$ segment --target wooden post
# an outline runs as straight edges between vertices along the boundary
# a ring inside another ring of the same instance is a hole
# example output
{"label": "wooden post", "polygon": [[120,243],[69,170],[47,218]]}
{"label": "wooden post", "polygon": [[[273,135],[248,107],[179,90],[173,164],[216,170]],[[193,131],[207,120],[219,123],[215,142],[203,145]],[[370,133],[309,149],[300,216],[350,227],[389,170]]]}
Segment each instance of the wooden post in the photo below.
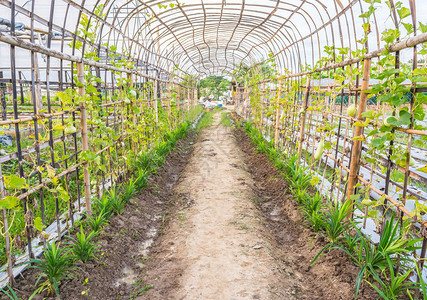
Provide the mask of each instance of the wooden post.
{"label": "wooden post", "polygon": [[310,79],[311,78],[307,77],[306,90],[304,104],[303,110],[301,118],[301,125],[299,139],[298,152],[297,150],[298,159],[298,163],[299,163],[301,156],[302,149],[302,145],[304,140],[304,136],[306,119],[306,111],[308,107],[308,104],[310,92]]}
{"label": "wooden post", "polygon": [[280,104],[281,98],[282,80],[281,78],[279,81],[278,93],[277,97],[276,110],[275,130],[274,144],[276,149],[278,147],[279,137],[279,132],[280,118],[281,102]]}
{"label": "wooden post", "polygon": [[[87,119],[86,110],[84,101],[79,104],[80,112],[81,133],[82,139],[82,151],[88,151],[89,147],[88,148]],[[88,163],[87,161],[83,163],[84,182],[85,198],[86,212],[89,217],[93,216],[92,215],[91,205],[90,188],[90,178],[88,170]],[[80,83],[84,85],[84,78],[83,63],[77,63],[77,76]],[[85,86],[79,86],[78,91],[80,96],[83,97],[85,93]]]}
{"label": "wooden post", "polygon": [[[347,200],[351,198],[349,197],[354,194],[354,188],[356,184],[357,180],[357,174],[359,169],[360,163],[360,157],[362,149],[362,141],[356,139],[353,143],[353,148],[351,153],[350,169],[348,177],[347,190]],[[363,92],[369,88],[369,84],[371,63],[371,59],[365,59],[364,62],[363,76],[362,81],[360,99],[358,107],[357,121],[362,123],[366,120],[361,114],[366,111],[367,98],[368,94]],[[354,126],[354,136],[357,137],[363,135],[364,127],[358,126]]]}

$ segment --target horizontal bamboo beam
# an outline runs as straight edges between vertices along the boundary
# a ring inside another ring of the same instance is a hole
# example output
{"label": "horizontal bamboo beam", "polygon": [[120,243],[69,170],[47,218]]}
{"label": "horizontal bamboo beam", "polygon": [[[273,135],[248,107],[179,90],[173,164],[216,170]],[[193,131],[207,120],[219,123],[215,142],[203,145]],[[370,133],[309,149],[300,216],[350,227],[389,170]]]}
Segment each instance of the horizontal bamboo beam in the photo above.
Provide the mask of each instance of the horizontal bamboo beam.
{"label": "horizontal bamboo beam", "polygon": [[[8,44],[13,46],[43,54],[59,59],[70,61],[70,62],[81,63],[85,65],[118,72],[121,72],[131,74],[135,74],[141,77],[166,83],[168,81],[157,78],[152,77],[137,71],[124,68],[118,68],[114,66],[86,59],[73,55],[68,54],[45,47],[41,45],[26,41],[10,35],[0,31],[0,41]],[[184,85],[180,83],[174,83],[183,87],[192,89],[196,87],[189,87]]]}
{"label": "horizontal bamboo beam", "polygon": [[[380,56],[386,49],[384,47],[371,52],[360,58],[351,58],[343,61],[339,63],[332,64],[327,66],[310,71],[308,71],[287,75],[278,76],[272,79],[271,78],[259,81],[258,83],[252,84],[254,85],[259,84],[265,82],[275,81],[280,79],[293,78],[307,75],[320,72],[344,67],[350,65],[358,63],[366,59],[371,59]],[[419,34],[391,45],[387,50],[391,53],[403,50],[407,48],[410,48],[422,43],[427,42],[427,32],[425,33]]]}

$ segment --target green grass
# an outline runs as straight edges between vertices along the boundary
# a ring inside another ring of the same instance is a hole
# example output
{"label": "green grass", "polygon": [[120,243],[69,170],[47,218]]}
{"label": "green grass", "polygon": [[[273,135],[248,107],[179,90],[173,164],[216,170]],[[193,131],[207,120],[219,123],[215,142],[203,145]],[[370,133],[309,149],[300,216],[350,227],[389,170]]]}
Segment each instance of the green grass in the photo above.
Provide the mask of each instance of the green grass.
{"label": "green grass", "polygon": [[225,125],[223,126],[231,127],[231,121],[229,117],[227,112],[222,112],[221,117],[220,124]]}
{"label": "green grass", "polygon": [[213,122],[213,116],[217,113],[219,109],[217,108],[213,109],[215,110],[205,112],[203,116],[199,121],[196,128],[198,129],[196,130],[200,130],[207,127],[211,126]]}

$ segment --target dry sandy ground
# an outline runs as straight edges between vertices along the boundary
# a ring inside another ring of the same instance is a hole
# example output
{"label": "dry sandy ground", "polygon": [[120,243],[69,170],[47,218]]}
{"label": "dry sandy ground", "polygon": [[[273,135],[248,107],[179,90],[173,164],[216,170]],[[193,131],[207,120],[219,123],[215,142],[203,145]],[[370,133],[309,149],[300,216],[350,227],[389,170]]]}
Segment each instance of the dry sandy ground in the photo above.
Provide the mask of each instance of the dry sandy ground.
{"label": "dry sandy ground", "polygon": [[[157,270],[155,288],[139,299],[213,299],[270,299],[280,276],[275,260],[270,254],[271,245],[261,236],[259,229],[261,225],[257,210],[251,200],[251,175],[245,170],[242,154],[233,137],[232,129],[218,124],[221,116],[216,114],[213,126],[204,130],[198,140],[191,158],[176,189],[182,201],[186,201],[187,207],[177,213],[177,220],[172,221],[161,240],[162,257],[165,259],[164,270]],[[177,276],[176,284],[162,289],[162,283],[169,281],[171,276]]]}

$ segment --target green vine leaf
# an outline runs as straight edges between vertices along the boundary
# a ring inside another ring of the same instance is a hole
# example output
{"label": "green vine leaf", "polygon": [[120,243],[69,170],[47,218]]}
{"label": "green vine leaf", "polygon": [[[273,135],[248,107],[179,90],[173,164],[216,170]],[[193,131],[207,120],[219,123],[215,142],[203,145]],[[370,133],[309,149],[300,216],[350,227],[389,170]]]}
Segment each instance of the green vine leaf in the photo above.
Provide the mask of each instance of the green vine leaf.
{"label": "green vine leaf", "polygon": [[19,203],[19,198],[12,196],[7,196],[3,199],[0,199],[0,209],[13,209],[17,207]]}
{"label": "green vine leaf", "polygon": [[409,9],[405,7],[403,7],[397,10],[397,11],[399,15],[400,19],[403,19],[411,15],[411,13]]}
{"label": "green vine leaf", "polygon": [[65,202],[69,201],[70,199],[70,197],[67,191],[60,185],[59,184],[56,188],[56,190],[58,193],[60,197],[60,199],[64,201]]}
{"label": "green vine leaf", "polygon": [[8,189],[21,189],[27,187],[26,180],[15,175],[11,175],[9,176],[5,176],[4,179],[5,187]]}
{"label": "green vine leaf", "polygon": [[34,225],[35,229],[41,232],[42,232],[45,227],[45,225],[43,223],[41,218],[40,217],[36,217],[34,220]]}

